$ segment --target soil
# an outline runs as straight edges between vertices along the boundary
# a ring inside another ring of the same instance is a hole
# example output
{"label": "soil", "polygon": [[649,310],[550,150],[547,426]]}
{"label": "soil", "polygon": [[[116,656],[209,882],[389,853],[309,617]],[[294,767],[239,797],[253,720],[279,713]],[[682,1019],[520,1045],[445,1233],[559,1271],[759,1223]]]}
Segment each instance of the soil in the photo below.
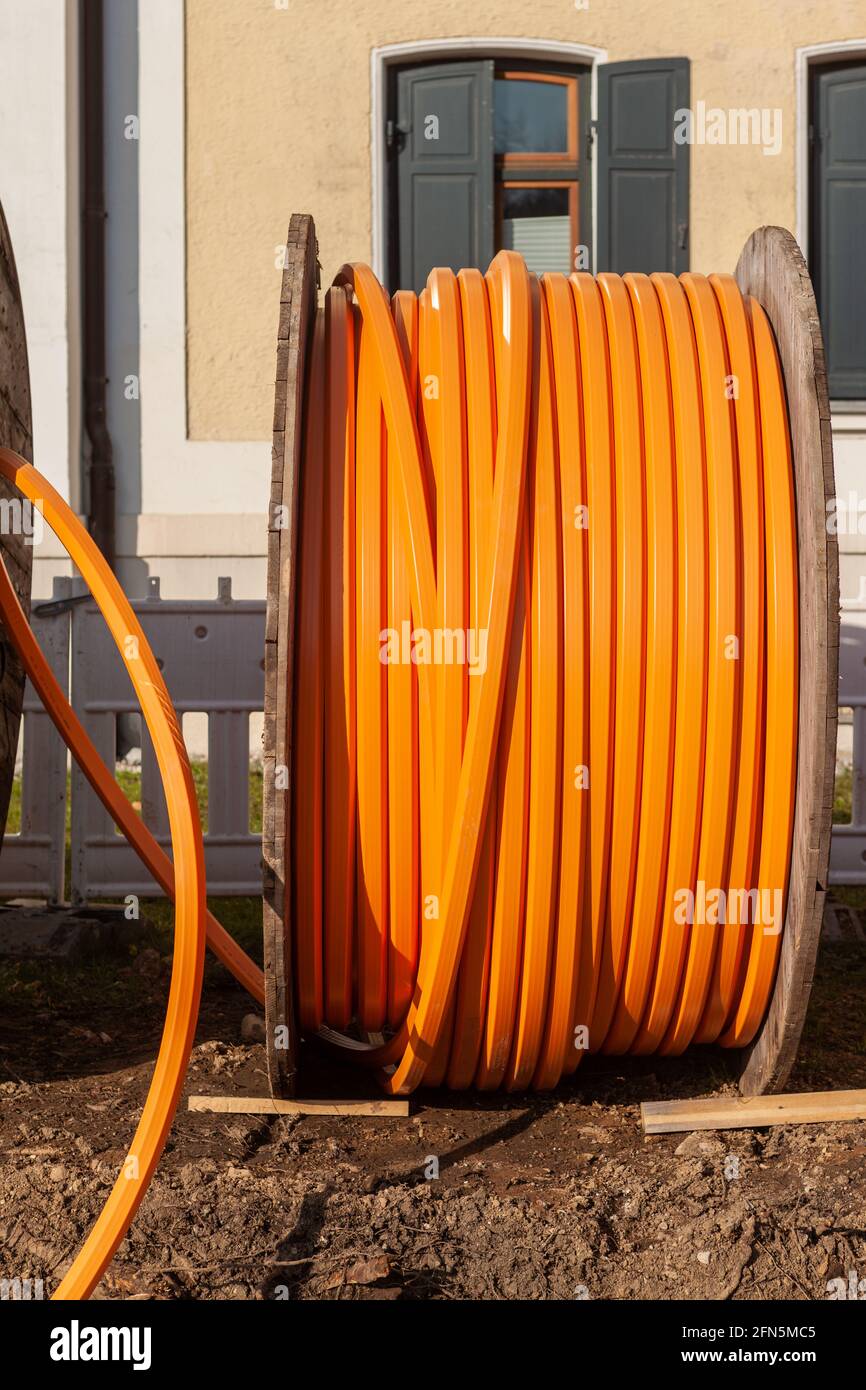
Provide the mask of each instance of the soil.
{"label": "soil", "polygon": [[[550,1095],[419,1094],[409,1119],[295,1118],[191,1114],[183,1101],[158,1171],[130,1231],[94,1296],[105,1299],[826,1299],[830,1280],[866,1277],[866,1126],[852,1123],[643,1137],[640,1101],[735,1092],[736,1057],[700,1048],[680,1059],[590,1057],[569,1085]],[[103,961],[76,975],[54,965],[5,968],[0,979],[0,1278],[43,1278],[47,1296],[67,1268],[115,1180],[149,1083],[167,992],[167,960],[147,946],[133,960]],[[844,909],[824,946],[792,1090],[866,1087],[866,941],[856,915]],[[218,966],[209,967],[186,1094],[267,1095],[264,1048],[241,1042],[240,1026],[250,1002]],[[304,1061],[309,1093],[361,1094],[354,1079],[322,1062],[311,1047]]]}

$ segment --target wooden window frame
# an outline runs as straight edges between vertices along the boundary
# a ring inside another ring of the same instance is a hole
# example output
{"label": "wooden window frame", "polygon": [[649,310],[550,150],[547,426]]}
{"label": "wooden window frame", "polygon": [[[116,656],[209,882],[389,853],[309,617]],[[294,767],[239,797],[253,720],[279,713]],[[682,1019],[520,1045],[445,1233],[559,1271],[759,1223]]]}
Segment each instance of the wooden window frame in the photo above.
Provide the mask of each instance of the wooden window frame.
{"label": "wooden window frame", "polygon": [[574,249],[578,244],[579,180],[575,178],[551,178],[547,179],[531,178],[496,180],[495,189],[494,225],[497,232],[501,232],[502,222],[502,196],[505,189],[520,188],[564,188],[568,190],[568,208],[572,253],[572,259],[575,253]]}
{"label": "wooden window frame", "polygon": [[494,229],[495,245],[501,244],[502,211],[502,190],[507,187],[558,187],[567,188],[572,259],[580,242],[580,189],[587,176],[587,167],[584,153],[587,133],[581,131],[581,112],[585,110],[581,100],[581,73],[545,70],[528,61],[524,63],[510,63],[494,67],[494,101],[497,81],[504,80],[546,82],[565,87],[567,91],[567,149],[563,151],[531,151],[515,153],[494,153]]}
{"label": "wooden window frame", "polygon": [[502,80],[541,82],[567,87],[567,129],[568,147],[566,151],[494,153],[495,164],[504,170],[512,168],[517,170],[528,165],[533,167],[566,164],[574,167],[579,163],[578,140],[578,76],[566,74],[541,71],[528,67],[522,68],[494,69],[494,103],[495,99],[495,82]]}

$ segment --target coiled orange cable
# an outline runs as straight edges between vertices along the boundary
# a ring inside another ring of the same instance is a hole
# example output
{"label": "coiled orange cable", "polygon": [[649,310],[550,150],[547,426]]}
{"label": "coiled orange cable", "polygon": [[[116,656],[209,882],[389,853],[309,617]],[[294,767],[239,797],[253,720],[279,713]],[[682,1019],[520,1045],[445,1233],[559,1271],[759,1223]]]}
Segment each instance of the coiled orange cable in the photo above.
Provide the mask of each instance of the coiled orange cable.
{"label": "coiled orange cable", "polygon": [[[315,324],[305,417],[295,691],[294,942],[300,1023],[378,1069],[386,1089],[406,1093],[421,1084],[550,1088],[590,1050],[679,1053],[693,1041],[740,1047],[752,1040],[769,1003],[779,951],[789,868],[797,740],[798,615],[796,532],[790,438],[777,350],[765,312],[726,275],[530,276],[518,255],[502,251],[487,272],[434,270],[423,294],[387,297],[367,266],[343,267]],[[361,1033],[391,1032],[384,1045],[363,1047],[345,1032],[353,1023]]]}

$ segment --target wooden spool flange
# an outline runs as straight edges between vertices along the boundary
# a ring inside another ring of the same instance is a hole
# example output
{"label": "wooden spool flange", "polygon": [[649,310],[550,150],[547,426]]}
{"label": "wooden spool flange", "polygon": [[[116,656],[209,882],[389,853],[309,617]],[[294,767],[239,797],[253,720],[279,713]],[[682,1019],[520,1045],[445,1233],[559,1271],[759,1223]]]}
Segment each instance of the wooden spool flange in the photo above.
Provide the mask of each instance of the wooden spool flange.
{"label": "wooden spool flange", "polygon": [[[837,543],[827,528],[827,502],[834,494],[829,402],[821,331],[812,287],[802,255],[790,232],[765,226],[748,238],[735,273],[741,290],[761,302],[776,335],[786,387],[793,447],[799,554],[800,642],[798,757],[794,829],[786,921],[773,997],[759,1034],[745,1054],[740,1086],[747,1095],[782,1089],[794,1061],[811,988],[827,886],[836,741],[839,626]],[[318,290],[314,222],[307,214],[291,217],[282,287],[275,398],[273,465],[269,530],[264,722],[264,949],[268,1067],[273,1096],[292,1096],[297,1068],[297,1034],[291,976],[290,885],[291,692],[292,687],[298,491],[304,383]]]}
{"label": "wooden spool flange", "polygon": [[742,293],[753,296],[764,307],[774,331],[785,381],[792,442],[797,521],[800,622],[798,755],[792,852],[785,924],[773,997],[759,1034],[746,1052],[739,1086],[746,1095],[778,1091],[784,1086],[795,1059],[810,994],[827,889],[836,750],[839,630],[839,567],[836,535],[828,532],[828,503],[835,495],[829,398],[822,334],[812,285],[802,253],[789,231],[771,225],[755,231],[744,246],[735,274]]}
{"label": "wooden spool flange", "polygon": [[268,524],[268,546],[263,757],[263,932],[268,1074],[273,1097],[293,1097],[297,1067],[297,1034],[292,983],[290,853],[293,656],[298,505],[304,378],[317,301],[317,246],[312,216],[295,214],[290,220],[283,273],[277,347],[271,488]]}
{"label": "wooden spool flange", "polygon": [[[28,361],[22,304],[12,245],[3,211],[0,205],[0,445],[12,449],[32,463],[32,421]],[[25,680],[24,670],[0,622],[0,845],[5,830],[14,772]],[[31,586],[32,546],[20,528],[14,532],[4,525],[0,538],[3,560],[25,613],[29,615]],[[15,488],[4,479],[0,479],[0,498],[20,504],[21,499]]]}

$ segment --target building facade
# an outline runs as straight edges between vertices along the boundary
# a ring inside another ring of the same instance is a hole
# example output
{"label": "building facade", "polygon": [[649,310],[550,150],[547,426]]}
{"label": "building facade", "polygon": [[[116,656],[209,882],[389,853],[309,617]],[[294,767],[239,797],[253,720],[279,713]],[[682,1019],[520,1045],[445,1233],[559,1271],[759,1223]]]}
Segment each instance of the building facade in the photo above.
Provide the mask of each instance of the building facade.
{"label": "building facade", "polygon": [[[239,598],[264,593],[274,355],[283,240],[291,211],[315,215],[325,286],[344,260],[368,260],[390,289],[419,286],[431,264],[485,263],[500,245],[516,246],[535,269],[732,271],[748,233],[765,222],[790,227],[806,254],[815,281],[828,345],[838,492],[858,513],[841,524],[842,598],[856,599],[866,574],[866,536],[860,535],[859,498],[866,504],[866,0],[743,0],[735,7],[708,0],[673,7],[656,0],[402,0],[359,0],[109,0],[105,7],[107,417],[117,482],[117,549],[120,574],[134,597],[158,574],[165,597],[212,597],[218,575],[230,575]],[[0,45],[9,79],[0,88],[0,189],[16,250],[28,324],[34,403],[35,462],[84,513],[87,509],[88,443],[82,420],[81,292],[80,11],[74,0],[0,0]],[[35,592],[44,594],[65,563],[46,541],[37,556]]]}

